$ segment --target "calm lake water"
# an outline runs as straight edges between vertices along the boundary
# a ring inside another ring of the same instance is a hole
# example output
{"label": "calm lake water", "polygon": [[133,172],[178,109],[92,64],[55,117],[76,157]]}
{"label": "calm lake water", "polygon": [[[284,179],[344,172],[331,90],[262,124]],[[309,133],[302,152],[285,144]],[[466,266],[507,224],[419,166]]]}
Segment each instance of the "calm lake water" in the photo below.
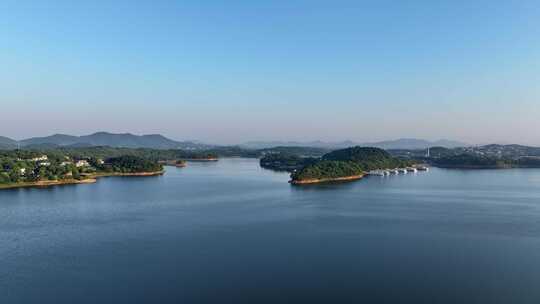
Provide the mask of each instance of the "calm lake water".
{"label": "calm lake water", "polygon": [[430,172],[388,177],[374,177],[351,183],[318,186],[292,187],[287,183],[288,175],[261,169],[255,159],[225,159],[215,163],[190,163],[187,168],[168,168],[166,176],[141,178],[105,178],[92,185],[66,186],[47,189],[19,189],[0,192],[0,303],[281,303],[286,302],[307,303],[540,303],[540,170],[487,170],[469,171],[434,169]]}

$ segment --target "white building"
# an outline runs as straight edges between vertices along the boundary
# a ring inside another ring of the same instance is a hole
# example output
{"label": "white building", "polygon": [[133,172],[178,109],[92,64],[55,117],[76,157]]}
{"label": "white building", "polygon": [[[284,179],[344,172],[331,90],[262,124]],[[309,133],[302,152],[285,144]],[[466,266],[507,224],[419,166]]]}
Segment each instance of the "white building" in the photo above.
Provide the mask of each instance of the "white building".
{"label": "white building", "polygon": [[39,162],[38,165],[41,166],[50,166],[51,163],[49,162]]}
{"label": "white building", "polygon": [[32,158],[32,161],[44,161],[48,160],[48,156],[46,155],[42,155],[42,156],[34,158]]}
{"label": "white building", "polygon": [[79,160],[75,163],[76,167],[84,167],[89,166],[89,164],[87,160]]}
{"label": "white building", "polygon": [[26,173],[26,168],[20,168],[20,173],[21,175],[25,175]]}

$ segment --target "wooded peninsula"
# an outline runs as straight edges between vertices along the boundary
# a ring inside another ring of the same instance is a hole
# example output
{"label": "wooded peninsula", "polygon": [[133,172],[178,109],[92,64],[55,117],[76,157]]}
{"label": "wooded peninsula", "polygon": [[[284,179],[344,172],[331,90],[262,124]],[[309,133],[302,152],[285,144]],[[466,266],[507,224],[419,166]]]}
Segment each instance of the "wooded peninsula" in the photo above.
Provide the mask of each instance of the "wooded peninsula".
{"label": "wooded peninsula", "polygon": [[86,148],[60,148],[40,150],[0,150],[0,189],[24,187],[42,187],[54,185],[90,183],[95,182],[97,178],[107,176],[152,176],[164,174],[163,162],[173,161],[177,167],[185,167],[185,160],[216,160],[217,156],[211,153],[176,150],[141,149],[101,147],[88,147]]}

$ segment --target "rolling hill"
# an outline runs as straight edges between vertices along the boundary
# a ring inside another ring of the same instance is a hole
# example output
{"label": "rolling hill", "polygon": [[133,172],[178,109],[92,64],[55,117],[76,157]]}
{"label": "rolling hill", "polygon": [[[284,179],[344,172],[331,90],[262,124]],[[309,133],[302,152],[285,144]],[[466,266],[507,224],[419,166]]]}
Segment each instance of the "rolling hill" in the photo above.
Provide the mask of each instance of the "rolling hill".
{"label": "rolling hill", "polygon": [[405,149],[409,150],[422,149],[426,149],[429,147],[441,147],[450,148],[463,147],[468,146],[468,144],[456,141],[448,140],[442,139],[444,140],[430,141],[421,139],[405,138],[394,140],[367,143],[359,144],[363,146],[375,147],[383,149]]}
{"label": "rolling hill", "polygon": [[17,147],[17,141],[14,140],[7,137],[1,136],[0,137],[0,149],[13,149]]}
{"label": "rolling hill", "polygon": [[189,150],[209,148],[211,146],[190,141],[176,141],[158,134],[144,135],[136,135],[128,133],[119,134],[104,132],[98,132],[93,134],[82,136],[77,136],[62,134],[56,134],[44,137],[35,137],[19,141],[22,147],[57,146],[74,146],[78,147],[93,146],[107,146],[114,147],[137,148],[172,149],[185,149]]}
{"label": "rolling hill", "polygon": [[263,141],[255,141],[247,142],[241,145],[242,147],[254,149],[261,149],[279,146],[293,146],[314,147],[330,149],[340,149],[354,146],[371,147],[375,147],[383,149],[406,149],[410,150],[419,149],[424,149],[436,146],[448,148],[462,147],[469,146],[466,143],[444,139],[435,141],[430,141],[421,139],[405,138],[400,139],[375,142],[357,143],[349,140],[345,141],[337,142],[309,141],[311,142],[280,141],[271,141],[267,142]]}

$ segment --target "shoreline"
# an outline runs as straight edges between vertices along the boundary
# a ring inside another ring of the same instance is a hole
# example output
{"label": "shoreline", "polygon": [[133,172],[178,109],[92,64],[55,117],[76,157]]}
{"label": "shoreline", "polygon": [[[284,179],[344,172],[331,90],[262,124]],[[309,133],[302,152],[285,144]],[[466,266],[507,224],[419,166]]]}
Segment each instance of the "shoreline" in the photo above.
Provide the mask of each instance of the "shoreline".
{"label": "shoreline", "polygon": [[171,166],[180,168],[184,167],[188,166],[187,165],[186,161],[182,160],[169,160],[165,161],[158,161],[158,163],[163,165],[166,166]]}
{"label": "shoreline", "polygon": [[341,177],[331,178],[310,179],[300,180],[293,180],[289,181],[290,184],[295,185],[304,185],[315,184],[326,183],[337,182],[350,181],[359,180],[363,178],[364,178],[365,174],[360,174],[362,175],[357,175]]}
{"label": "shoreline", "polygon": [[433,168],[434,167],[442,169],[446,169],[467,170],[498,170],[513,169],[517,169],[536,168],[534,167],[528,167],[508,166],[483,166],[463,165],[448,166],[442,165],[433,165]]}
{"label": "shoreline", "polygon": [[497,170],[518,169],[540,169],[540,166],[526,166],[514,165],[494,166],[496,165],[491,166],[471,165],[440,165],[432,164],[431,167],[443,169],[447,169],[468,170]]}
{"label": "shoreline", "polygon": [[51,180],[32,182],[27,182],[12,184],[0,185],[0,190],[10,189],[23,188],[45,188],[53,186],[71,185],[82,184],[89,184],[98,182],[96,178],[87,178],[89,179],[78,180],[74,179],[60,180]]}
{"label": "shoreline", "polygon": [[196,162],[212,162],[217,161],[220,159],[218,158],[182,158],[181,160],[185,161]]}
{"label": "shoreline", "polygon": [[54,186],[72,185],[87,184],[91,184],[96,183],[99,178],[106,177],[140,177],[157,176],[165,174],[165,170],[161,171],[149,172],[125,173],[114,172],[112,173],[100,173],[89,175],[88,174],[88,178],[80,180],[75,179],[57,180],[49,180],[33,182],[25,182],[13,184],[0,185],[0,190],[10,189],[25,188],[46,188]]}
{"label": "shoreline", "polygon": [[165,169],[160,171],[146,172],[125,173],[117,172],[105,173],[101,173],[93,174],[89,175],[89,178],[110,177],[119,176],[121,177],[124,176],[128,177],[141,176],[155,176],[162,175],[165,173]]}

